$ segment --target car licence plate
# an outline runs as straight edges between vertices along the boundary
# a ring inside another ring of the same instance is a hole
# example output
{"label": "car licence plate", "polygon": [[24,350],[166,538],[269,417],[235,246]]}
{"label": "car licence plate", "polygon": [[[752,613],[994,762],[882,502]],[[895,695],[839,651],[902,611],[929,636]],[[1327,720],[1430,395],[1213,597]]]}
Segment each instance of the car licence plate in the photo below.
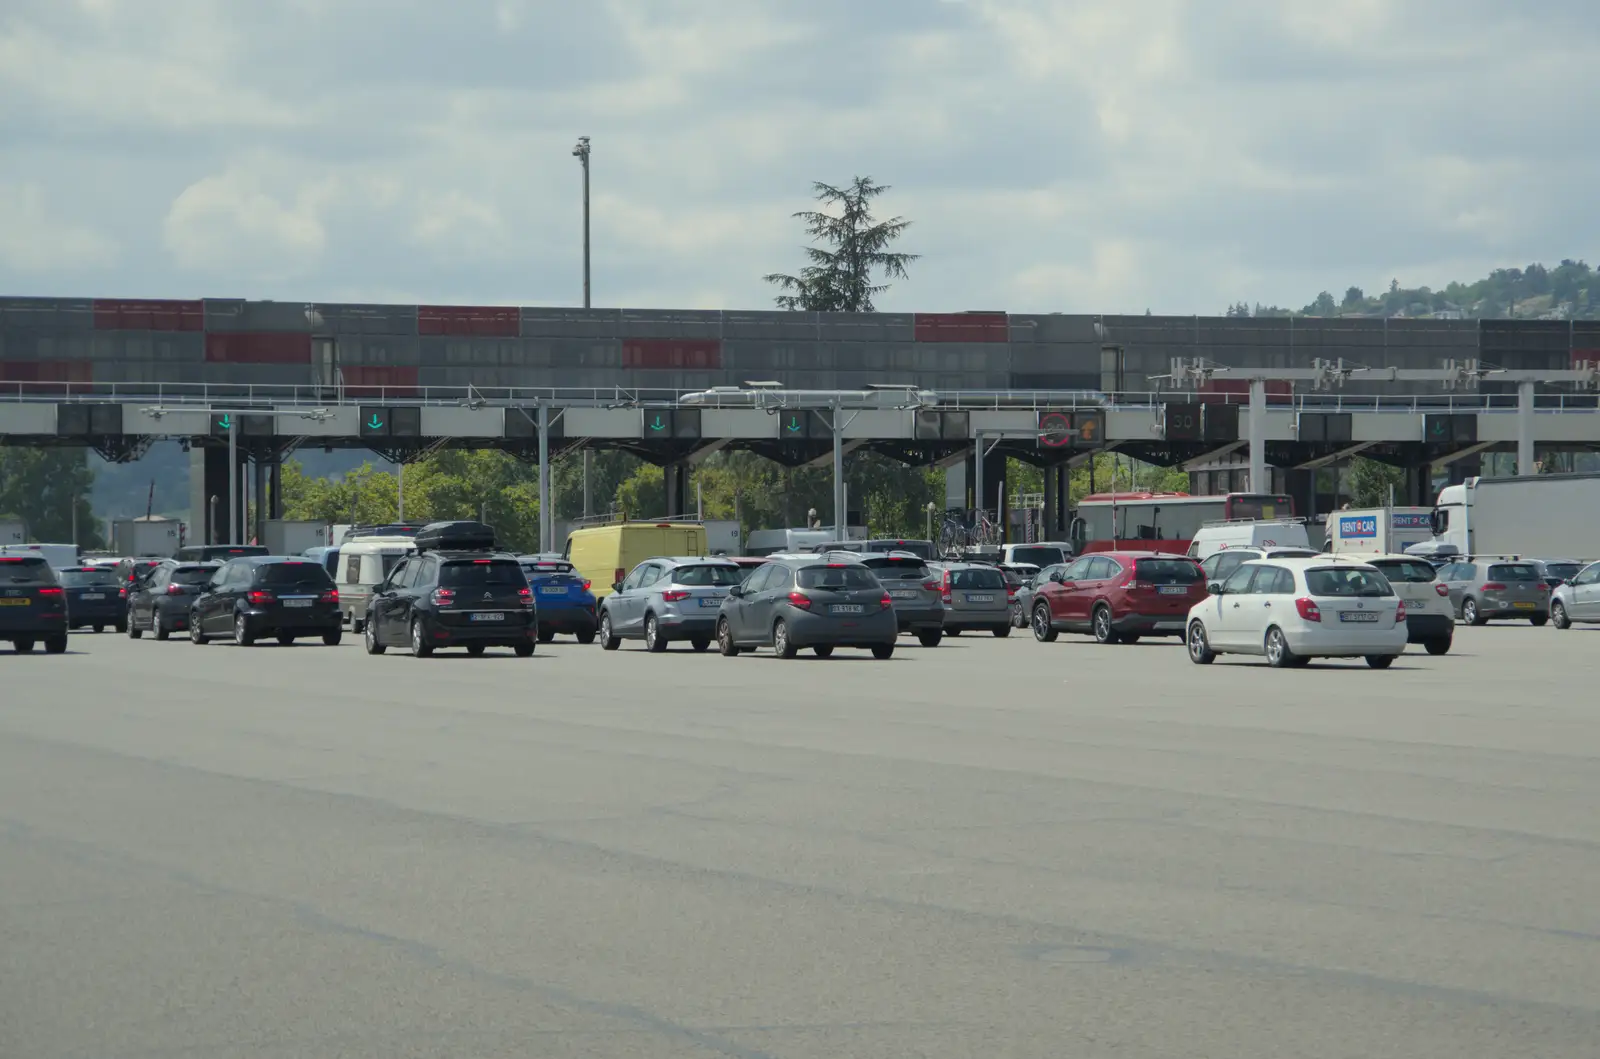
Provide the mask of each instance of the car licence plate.
{"label": "car licence plate", "polygon": [[470,615],[470,621],[475,622],[485,622],[504,621],[506,616],[504,612],[477,612]]}
{"label": "car licence plate", "polygon": [[968,594],[965,598],[968,603],[992,603],[995,599],[994,595],[984,594],[980,595]]}
{"label": "car licence plate", "polygon": [[864,607],[860,604],[834,604],[830,606],[830,612],[834,614],[860,614],[864,612]]}
{"label": "car licence plate", "polygon": [[1535,609],[1536,604],[1532,602],[1513,602],[1513,609],[1528,610]]}
{"label": "car licence plate", "polygon": [[1188,591],[1187,587],[1179,585],[1177,586],[1161,586],[1158,591],[1160,595],[1179,596],[1187,595]]}
{"label": "car licence plate", "polygon": [[542,586],[539,590],[540,595],[563,595],[567,592],[563,586]]}
{"label": "car licence plate", "polygon": [[91,600],[102,600],[106,597],[103,593],[82,593],[79,598],[86,601]]}
{"label": "car licence plate", "polygon": [[1350,622],[1376,622],[1379,618],[1378,612],[1362,611],[1346,611],[1340,613],[1340,620]]}
{"label": "car licence plate", "polygon": [[723,600],[719,595],[714,597],[702,597],[699,601],[700,607],[720,607]]}
{"label": "car licence plate", "polygon": [[0,598],[0,606],[25,606],[30,605],[30,600],[25,597],[21,598]]}
{"label": "car licence plate", "polygon": [[889,592],[892,599],[913,599],[917,597],[918,593],[912,590],[896,590]]}
{"label": "car licence plate", "polygon": [[284,606],[292,608],[309,608],[312,604],[312,600],[308,598],[291,598],[283,600]]}

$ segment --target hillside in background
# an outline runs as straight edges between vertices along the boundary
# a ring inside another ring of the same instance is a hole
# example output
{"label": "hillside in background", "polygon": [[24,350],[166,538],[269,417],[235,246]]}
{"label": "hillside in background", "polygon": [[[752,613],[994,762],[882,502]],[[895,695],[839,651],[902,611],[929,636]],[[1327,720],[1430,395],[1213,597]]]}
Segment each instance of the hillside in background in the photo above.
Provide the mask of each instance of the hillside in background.
{"label": "hillside in background", "polygon": [[[190,456],[176,441],[157,442],[140,460],[125,464],[110,464],[93,454],[88,457],[94,477],[90,500],[95,514],[100,519],[143,516],[148,503],[153,514],[186,518],[190,502],[189,490]],[[306,475],[317,478],[339,478],[369,463],[377,470],[390,471],[393,466],[365,449],[338,449],[326,453],[319,449],[303,449],[292,454]]]}
{"label": "hillside in background", "polygon": [[1553,269],[1537,263],[1522,268],[1498,269],[1486,277],[1470,283],[1452,282],[1437,291],[1425,286],[1407,289],[1394,278],[1386,291],[1372,295],[1353,285],[1339,295],[1324,290],[1312,302],[1298,310],[1240,302],[1227,308],[1227,316],[1285,317],[1298,315],[1323,317],[1356,316],[1397,318],[1500,319],[1600,319],[1600,274],[1582,260],[1564,260]]}

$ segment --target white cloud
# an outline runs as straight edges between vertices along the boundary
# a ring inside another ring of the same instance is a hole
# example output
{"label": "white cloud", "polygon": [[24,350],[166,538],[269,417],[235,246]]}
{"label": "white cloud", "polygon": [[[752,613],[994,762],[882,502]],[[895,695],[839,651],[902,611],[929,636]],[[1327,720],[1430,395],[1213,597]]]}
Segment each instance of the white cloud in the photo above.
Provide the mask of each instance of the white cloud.
{"label": "white cloud", "polygon": [[[49,284],[156,294],[207,288],[262,297],[334,297],[339,290],[486,301],[578,298],[579,170],[569,151],[577,134],[594,136],[595,286],[599,304],[769,306],[762,273],[796,268],[803,234],[788,214],[809,205],[809,182],[866,173],[895,186],[882,208],[915,220],[904,247],[925,257],[880,303],[886,308],[1213,312],[1238,299],[1302,305],[1322,289],[1473,278],[1494,267],[1594,253],[1597,111],[1581,104],[1600,27],[1590,0],[1553,0],[1534,9],[1479,0],[1035,0],[814,0],[803,7],[784,1],[609,0],[560,6],[524,0],[356,0],[336,6],[311,0],[9,0],[0,29],[0,126],[14,215],[24,188],[49,188],[49,206],[24,209],[60,263]],[[0,290],[42,290],[12,249],[0,258]]]}
{"label": "white cloud", "polygon": [[118,246],[111,238],[91,228],[50,211],[43,189],[37,185],[0,183],[0,263],[4,268],[20,274],[90,272],[103,269],[117,261]]}

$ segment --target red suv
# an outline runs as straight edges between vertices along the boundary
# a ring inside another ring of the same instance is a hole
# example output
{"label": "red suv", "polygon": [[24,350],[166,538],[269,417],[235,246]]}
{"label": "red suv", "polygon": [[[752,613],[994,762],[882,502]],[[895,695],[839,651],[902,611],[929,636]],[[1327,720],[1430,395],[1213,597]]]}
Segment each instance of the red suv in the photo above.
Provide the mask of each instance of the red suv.
{"label": "red suv", "polygon": [[1091,633],[1102,644],[1134,643],[1145,635],[1182,636],[1189,607],[1206,598],[1206,579],[1198,562],[1165,552],[1099,552],[1073,561],[1062,572],[1054,574],[1035,591],[1029,621],[1037,640],[1052,643],[1060,631]]}

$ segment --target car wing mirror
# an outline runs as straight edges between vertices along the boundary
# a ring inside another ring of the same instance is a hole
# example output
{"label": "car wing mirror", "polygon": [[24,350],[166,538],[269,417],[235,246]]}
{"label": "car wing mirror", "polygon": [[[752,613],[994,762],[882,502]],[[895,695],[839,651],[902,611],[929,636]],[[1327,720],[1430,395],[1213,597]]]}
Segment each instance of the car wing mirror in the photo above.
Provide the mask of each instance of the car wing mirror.
{"label": "car wing mirror", "polygon": [[1064,575],[1059,572],[1054,572],[1049,577],[1050,582],[1058,584],[1064,584]]}
{"label": "car wing mirror", "polygon": [[1207,584],[1207,593],[1219,596],[1225,594],[1224,585],[1220,582],[1213,581]]}
{"label": "car wing mirror", "polygon": [[741,585],[736,585],[729,588],[728,595],[731,597],[743,597],[745,593],[744,587]]}
{"label": "car wing mirror", "polygon": [[612,587],[613,591],[618,592],[622,591],[622,582],[613,582]]}

